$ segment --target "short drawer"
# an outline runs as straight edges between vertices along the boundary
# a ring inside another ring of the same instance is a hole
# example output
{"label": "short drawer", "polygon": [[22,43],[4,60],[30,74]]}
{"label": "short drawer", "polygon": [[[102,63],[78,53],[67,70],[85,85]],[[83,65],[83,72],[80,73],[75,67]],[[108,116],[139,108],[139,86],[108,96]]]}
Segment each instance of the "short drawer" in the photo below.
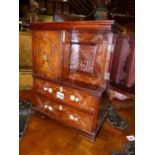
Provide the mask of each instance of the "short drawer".
{"label": "short drawer", "polygon": [[93,116],[90,115],[82,112],[70,107],[54,102],[51,100],[41,95],[35,94],[34,97],[35,108],[40,111],[51,117],[64,123],[67,125],[69,125],[77,128],[86,132],[90,132],[92,131],[93,123]]}
{"label": "short drawer", "polygon": [[50,97],[56,99],[56,100],[64,103],[74,107],[82,109],[91,113],[95,112],[95,105],[98,100],[97,101],[97,97],[87,93],[83,91],[75,90],[77,89],[70,88],[66,86],[62,86],[58,84],[50,82],[43,80],[38,79],[34,79],[34,87],[35,91],[40,93],[48,97]]}

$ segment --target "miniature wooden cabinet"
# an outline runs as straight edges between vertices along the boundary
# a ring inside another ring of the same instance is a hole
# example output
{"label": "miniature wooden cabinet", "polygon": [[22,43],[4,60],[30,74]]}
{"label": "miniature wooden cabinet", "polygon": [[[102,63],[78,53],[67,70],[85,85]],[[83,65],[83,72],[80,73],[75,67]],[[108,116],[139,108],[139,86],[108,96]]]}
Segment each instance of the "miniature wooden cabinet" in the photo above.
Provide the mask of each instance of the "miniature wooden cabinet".
{"label": "miniature wooden cabinet", "polygon": [[111,59],[111,55],[114,45],[114,35],[112,31],[112,26],[115,21],[108,21],[85,21],[63,22],[39,23],[31,23],[33,50],[33,75],[34,81],[33,85],[34,93],[34,103],[35,109],[52,118],[70,126],[77,128],[83,136],[88,138],[92,141],[94,141],[97,133],[103,122],[107,114],[107,109],[101,98],[107,86],[107,82],[110,76],[109,72]]}

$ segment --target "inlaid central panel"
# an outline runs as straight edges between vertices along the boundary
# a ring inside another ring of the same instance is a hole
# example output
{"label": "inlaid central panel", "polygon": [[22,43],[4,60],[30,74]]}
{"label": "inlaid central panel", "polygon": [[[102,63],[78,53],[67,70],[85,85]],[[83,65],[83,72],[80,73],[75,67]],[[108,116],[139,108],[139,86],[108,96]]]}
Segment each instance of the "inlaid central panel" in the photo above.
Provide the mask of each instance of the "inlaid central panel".
{"label": "inlaid central panel", "polygon": [[76,44],[72,44],[71,47],[71,52],[70,67],[70,71],[73,72],[83,72],[87,73],[92,74],[94,73],[95,63],[96,50],[96,46],[94,45],[86,45],[88,46],[84,45]]}

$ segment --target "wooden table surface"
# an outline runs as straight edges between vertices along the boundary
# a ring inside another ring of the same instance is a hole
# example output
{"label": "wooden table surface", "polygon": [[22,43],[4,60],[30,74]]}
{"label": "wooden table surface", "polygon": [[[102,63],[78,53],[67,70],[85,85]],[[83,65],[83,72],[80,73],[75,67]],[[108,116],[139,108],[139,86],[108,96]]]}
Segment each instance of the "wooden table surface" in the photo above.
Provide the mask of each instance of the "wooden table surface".
{"label": "wooden table surface", "polygon": [[[80,136],[79,135],[77,130],[70,127],[65,126],[60,123],[57,122],[46,117],[43,119],[42,115],[40,115],[34,112],[30,115],[30,117],[26,132],[22,139],[20,139],[19,146],[19,151],[20,155],[110,155],[113,151],[122,150],[123,150],[123,144],[129,142],[126,138],[127,135],[134,135],[135,133],[135,125],[134,108],[128,108],[130,109],[120,110],[118,111],[121,116],[127,121],[129,125],[128,129],[124,130],[120,130],[115,128],[112,128],[106,121],[103,125],[97,137],[95,142],[93,143],[85,139]],[[21,91],[20,94],[20,99],[23,100],[27,99],[31,100],[32,98],[32,92],[30,91]]]}

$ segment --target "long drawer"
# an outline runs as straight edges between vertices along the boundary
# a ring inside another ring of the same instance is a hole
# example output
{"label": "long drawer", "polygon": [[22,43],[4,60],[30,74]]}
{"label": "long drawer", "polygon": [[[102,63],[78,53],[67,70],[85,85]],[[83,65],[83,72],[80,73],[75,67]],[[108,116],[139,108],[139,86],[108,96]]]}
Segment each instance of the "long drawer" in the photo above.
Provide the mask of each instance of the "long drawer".
{"label": "long drawer", "polygon": [[94,96],[83,91],[75,90],[77,89],[70,88],[66,86],[62,86],[58,84],[50,82],[44,80],[36,79],[34,77],[34,90],[48,97],[53,98],[58,101],[62,102],[68,105],[93,113],[95,112],[95,103],[96,105],[98,101],[96,96]]}
{"label": "long drawer", "polygon": [[36,92],[34,95],[34,104],[36,109],[55,119],[60,121],[66,124],[77,128],[86,132],[90,132],[92,131],[93,123],[93,118],[92,116],[88,114],[77,110],[73,108],[69,107],[65,105],[59,104],[41,95],[38,95]]}

